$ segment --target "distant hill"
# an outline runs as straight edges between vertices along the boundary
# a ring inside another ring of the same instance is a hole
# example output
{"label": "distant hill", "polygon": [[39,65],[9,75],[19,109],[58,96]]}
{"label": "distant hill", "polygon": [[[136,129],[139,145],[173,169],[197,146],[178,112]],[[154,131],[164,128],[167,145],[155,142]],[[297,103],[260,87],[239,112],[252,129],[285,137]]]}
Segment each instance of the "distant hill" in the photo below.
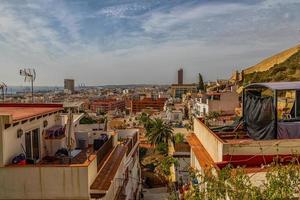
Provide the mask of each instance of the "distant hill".
{"label": "distant hill", "polygon": [[244,70],[244,84],[255,82],[261,82],[284,81],[300,81],[300,44],[294,47],[286,50],[280,53],[270,57],[255,65]]}
{"label": "distant hill", "polygon": [[297,46],[290,48],[279,53],[270,57],[265,59],[257,64],[248,68],[244,70],[244,74],[249,74],[255,72],[259,72],[268,70],[274,66],[275,64],[279,64],[283,62],[293,55],[294,54],[298,52],[300,48],[300,45],[297,45]]}

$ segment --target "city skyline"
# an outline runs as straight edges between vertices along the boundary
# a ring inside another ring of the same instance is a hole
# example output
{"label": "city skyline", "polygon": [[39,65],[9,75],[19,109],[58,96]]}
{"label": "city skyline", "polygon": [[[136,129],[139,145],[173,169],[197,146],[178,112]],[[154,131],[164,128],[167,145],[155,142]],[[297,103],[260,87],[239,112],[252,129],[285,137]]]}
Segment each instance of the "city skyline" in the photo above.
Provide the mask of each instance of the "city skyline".
{"label": "city skyline", "polygon": [[198,82],[195,74],[202,73],[206,81],[221,78],[228,78],[232,72],[255,64],[264,58],[296,45],[300,40],[300,12],[300,1],[286,0],[284,4],[279,1],[233,1],[96,1],[25,1],[16,1],[0,1],[0,59],[1,71],[0,80],[9,85],[27,85],[18,74],[20,68],[35,68],[37,72],[36,85],[62,85],[65,78],[75,79],[76,83],[90,85],[135,84],[167,84],[176,83],[177,69],[184,68],[184,83]]}

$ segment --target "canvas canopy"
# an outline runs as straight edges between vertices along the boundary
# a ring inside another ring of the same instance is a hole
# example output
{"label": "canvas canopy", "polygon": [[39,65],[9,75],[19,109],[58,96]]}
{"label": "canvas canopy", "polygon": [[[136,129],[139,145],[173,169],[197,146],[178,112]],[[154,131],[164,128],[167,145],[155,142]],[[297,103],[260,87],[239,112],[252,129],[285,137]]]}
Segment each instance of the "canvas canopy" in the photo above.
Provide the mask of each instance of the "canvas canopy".
{"label": "canvas canopy", "polygon": [[[296,90],[296,98],[291,113],[296,119],[299,115],[300,98],[300,81],[295,82],[281,82],[259,83],[254,83],[249,85],[244,88],[243,93],[243,117],[245,122],[245,126],[250,137],[256,140],[272,139],[279,138],[300,138],[300,133],[293,131],[296,129],[300,129],[300,123],[288,124],[282,123],[278,123],[277,114],[277,92],[287,90]],[[273,96],[263,96],[262,93],[263,89],[271,89]]]}

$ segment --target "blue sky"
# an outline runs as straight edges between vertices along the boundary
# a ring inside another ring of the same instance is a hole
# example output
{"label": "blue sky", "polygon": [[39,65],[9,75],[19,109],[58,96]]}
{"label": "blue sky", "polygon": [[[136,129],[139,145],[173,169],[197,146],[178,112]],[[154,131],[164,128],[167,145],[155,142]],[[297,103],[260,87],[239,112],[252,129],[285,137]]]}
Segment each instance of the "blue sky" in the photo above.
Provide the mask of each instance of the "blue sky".
{"label": "blue sky", "polygon": [[184,69],[184,78],[187,83],[196,82],[198,72],[203,74],[206,80],[213,80],[219,78],[228,78],[233,71],[255,64],[263,58],[295,45],[300,42],[300,0],[252,0],[238,1],[212,0],[208,1],[168,0],[138,0],[134,1],[120,0],[65,0],[34,0],[30,1],[18,0],[0,0],[0,80],[10,85],[26,85],[18,74],[18,69],[25,67],[34,67],[38,75],[36,85],[63,85],[63,78],[74,78],[77,84],[83,83],[89,85],[143,83],[153,83],[160,84],[176,82],[176,70],[181,67]]}

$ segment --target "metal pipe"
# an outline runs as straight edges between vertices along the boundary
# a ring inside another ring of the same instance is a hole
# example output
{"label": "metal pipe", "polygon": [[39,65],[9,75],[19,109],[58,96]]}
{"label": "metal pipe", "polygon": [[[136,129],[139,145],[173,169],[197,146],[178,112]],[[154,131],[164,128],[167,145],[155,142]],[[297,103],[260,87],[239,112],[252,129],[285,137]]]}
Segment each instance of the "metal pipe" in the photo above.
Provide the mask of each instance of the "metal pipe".
{"label": "metal pipe", "polygon": [[277,138],[277,125],[278,121],[277,110],[277,105],[278,107],[277,102],[277,90],[274,90],[274,97],[273,95],[274,101],[273,99],[274,105],[274,127],[276,136]]}

